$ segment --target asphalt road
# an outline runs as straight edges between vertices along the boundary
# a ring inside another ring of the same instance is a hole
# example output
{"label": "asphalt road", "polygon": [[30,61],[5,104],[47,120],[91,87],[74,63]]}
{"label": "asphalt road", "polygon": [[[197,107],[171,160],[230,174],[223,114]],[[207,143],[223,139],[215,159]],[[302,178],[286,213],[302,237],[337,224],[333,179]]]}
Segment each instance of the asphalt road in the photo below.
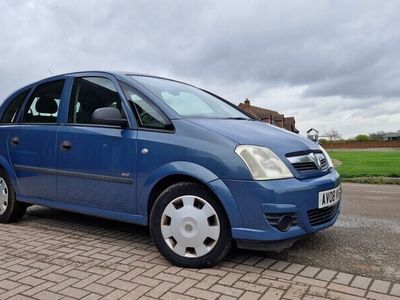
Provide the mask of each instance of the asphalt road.
{"label": "asphalt road", "polygon": [[296,243],[293,247],[278,254],[257,252],[256,255],[265,255],[292,262],[337,270],[396,282],[400,282],[400,185],[372,185],[343,183],[343,191],[342,212],[335,226],[310,236]]}
{"label": "asphalt road", "polygon": [[343,215],[354,215],[372,218],[381,218],[390,220],[391,219],[400,221],[400,185],[372,185],[343,183],[344,197],[342,212]]}

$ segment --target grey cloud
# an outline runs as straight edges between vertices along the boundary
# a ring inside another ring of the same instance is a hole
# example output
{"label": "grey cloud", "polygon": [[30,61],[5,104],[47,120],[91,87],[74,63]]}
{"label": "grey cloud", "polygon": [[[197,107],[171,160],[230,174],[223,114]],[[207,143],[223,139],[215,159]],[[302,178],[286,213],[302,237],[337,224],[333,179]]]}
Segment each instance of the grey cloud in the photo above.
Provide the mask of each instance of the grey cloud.
{"label": "grey cloud", "polygon": [[398,17],[400,3],[395,1],[245,1],[162,1],[158,2],[140,1],[79,1],[12,1],[0,3],[0,93],[1,99],[14,88],[49,75],[48,68],[57,73],[89,69],[129,70],[170,76],[204,86],[228,97],[235,102],[246,97],[251,97],[264,103],[261,97],[267,89],[304,86],[304,92],[294,101],[285,101],[287,107],[281,107],[278,100],[276,109],[297,111],[301,114],[310,113],[317,110],[321,115],[335,114],[335,108],[350,112],[360,108],[374,107],[379,110],[382,105],[395,101],[400,95],[400,63],[397,56],[400,51]]}
{"label": "grey cloud", "polygon": [[[143,1],[102,1],[101,5],[96,1],[81,1],[55,2],[49,1],[21,4],[1,10],[6,14],[15,18],[6,17],[6,29],[9,36],[4,38],[15,43],[16,51],[33,53],[38,65],[44,60],[55,66],[68,62],[79,65],[109,65],[104,61],[142,68],[144,61],[153,68],[183,76],[217,80],[224,82],[237,82],[250,79],[266,86],[281,84],[298,85],[309,85],[306,96],[356,95],[368,96],[362,89],[348,88],[348,81],[379,80],[388,66],[393,65],[389,70],[397,69],[390,57],[381,52],[397,54],[398,43],[389,43],[398,38],[399,30],[394,25],[396,16],[391,5],[378,2],[354,1],[352,6],[345,2],[320,2],[311,4],[307,2],[285,2],[279,4],[272,2],[250,1],[245,4],[228,1],[218,2],[165,1],[155,4]],[[393,87],[387,86],[388,91],[398,92]],[[369,78],[372,71],[376,78]],[[382,67],[373,68],[377,64]]]}

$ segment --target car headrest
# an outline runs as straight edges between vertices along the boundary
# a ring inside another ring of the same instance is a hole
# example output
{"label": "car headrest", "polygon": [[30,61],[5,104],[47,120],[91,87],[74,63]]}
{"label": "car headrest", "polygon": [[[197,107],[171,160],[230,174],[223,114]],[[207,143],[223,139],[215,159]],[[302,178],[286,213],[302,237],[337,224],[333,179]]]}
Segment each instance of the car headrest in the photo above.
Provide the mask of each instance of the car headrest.
{"label": "car headrest", "polygon": [[36,111],[40,113],[44,113],[53,114],[57,112],[58,108],[57,102],[52,97],[48,96],[43,96],[39,98],[36,103],[35,106]]}

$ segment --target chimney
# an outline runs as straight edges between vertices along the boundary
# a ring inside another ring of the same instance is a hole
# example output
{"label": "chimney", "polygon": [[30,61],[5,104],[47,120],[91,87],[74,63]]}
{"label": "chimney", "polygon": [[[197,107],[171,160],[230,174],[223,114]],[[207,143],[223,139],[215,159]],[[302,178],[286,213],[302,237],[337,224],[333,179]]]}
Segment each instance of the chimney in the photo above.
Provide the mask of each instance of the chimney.
{"label": "chimney", "polygon": [[246,100],[245,99],[244,104],[250,106],[250,101],[247,97]]}

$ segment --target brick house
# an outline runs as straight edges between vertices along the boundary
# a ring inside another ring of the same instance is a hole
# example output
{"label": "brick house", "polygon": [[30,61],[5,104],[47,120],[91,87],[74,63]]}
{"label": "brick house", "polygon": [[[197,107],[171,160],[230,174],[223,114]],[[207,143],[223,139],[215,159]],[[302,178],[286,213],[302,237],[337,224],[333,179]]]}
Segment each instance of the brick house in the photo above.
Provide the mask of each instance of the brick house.
{"label": "brick house", "polygon": [[251,105],[250,100],[246,99],[244,102],[239,104],[239,107],[257,118],[264,122],[274,125],[278,127],[283,128],[296,133],[300,133],[295,127],[295,117],[285,117],[284,115],[272,110],[267,109]]}

